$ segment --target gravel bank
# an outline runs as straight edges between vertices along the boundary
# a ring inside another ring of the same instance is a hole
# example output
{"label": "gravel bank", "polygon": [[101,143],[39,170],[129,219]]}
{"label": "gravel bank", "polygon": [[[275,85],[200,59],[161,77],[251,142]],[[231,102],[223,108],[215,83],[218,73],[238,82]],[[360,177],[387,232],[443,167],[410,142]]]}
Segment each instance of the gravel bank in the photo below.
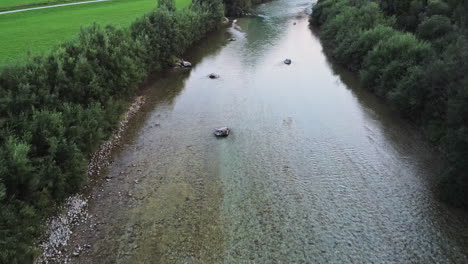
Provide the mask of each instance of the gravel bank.
{"label": "gravel bank", "polygon": [[[61,263],[68,263],[70,258],[78,256],[90,246],[86,244],[78,247],[72,251],[67,252],[66,247],[75,226],[85,222],[88,217],[87,211],[88,201],[90,197],[86,197],[82,194],[78,194],[68,198],[60,210],[58,215],[54,216],[47,220],[47,230],[43,240],[39,245],[42,250],[42,253],[35,262],[36,264]],[[145,102],[144,96],[138,96],[123,116],[118,127],[108,140],[102,143],[96,152],[92,156],[88,165],[88,177],[98,177],[104,169],[110,165],[112,153],[113,149],[120,143],[121,139],[128,127],[128,125],[133,116],[139,111]]]}

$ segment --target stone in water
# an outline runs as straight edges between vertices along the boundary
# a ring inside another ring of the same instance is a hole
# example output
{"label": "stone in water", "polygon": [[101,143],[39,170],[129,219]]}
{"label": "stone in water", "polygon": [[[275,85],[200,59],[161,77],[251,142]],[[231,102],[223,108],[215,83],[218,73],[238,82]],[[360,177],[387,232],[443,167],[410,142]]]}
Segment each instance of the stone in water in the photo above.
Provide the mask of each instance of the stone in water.
{"label": "stone in water", "polygon": [[208,77],[211,79],[215,79],[219,78],[219,75],[214,73],[211,73]]}
{"label": "stone in water", "polygon": [[185,68],[190,68],[192,66],[190,62],[186,61],[182,61],[181,60],[180,65]]}
{"label": "stone in water", "polygon": [[215,133],[214,131],[215,136],[220,137],[225,137],[229,135],[230,131],[231,130],[227,127],[223,127],[215,129]]}

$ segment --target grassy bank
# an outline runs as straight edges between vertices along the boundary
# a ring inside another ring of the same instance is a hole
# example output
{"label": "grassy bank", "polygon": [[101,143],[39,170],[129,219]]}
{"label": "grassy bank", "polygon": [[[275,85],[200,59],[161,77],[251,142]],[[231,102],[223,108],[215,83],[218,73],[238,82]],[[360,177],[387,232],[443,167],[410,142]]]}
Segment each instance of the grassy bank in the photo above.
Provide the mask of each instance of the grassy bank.
{"label": "grassy bank", "polygon": [[461,206],[468,206],[468,77],[466,73],[468,69],[468,42],[467,33],[468,25],[467,6],[455,1],[434,0],[430,1],[415,0],[398,2],[387,0],[377,2],[368,0],[351,1],[345,0],[319,0],[311,16],[311,22],[321,27],[321,38],[330,55],[338,62],[360,75],[364,87],[391,103],[401,114],[421,127],[428,139],[438,145],[445,155],[448,165],[445,171],[441,173],[442,198]]}
{"label": "grassy bank", "polygon": [[[71,39],[79,33],[81,27],[91,26],[94,22],[105,26],[108,24],[119,27],[127,27],[136,19],[156,7],[158,1],[152,0],[113,0],[111,1],[46,9],[0,15],[0,65],[10,62],[16,62],[25,60],[28,56],[28,53],[35,55],[47,53],[56,45]],[[179,8],[187,7],[190,3],[190,0],[177,0],[175,5]]]}
{"label": "grassy bank", "polygon": [[223,16],[223,8],[220,2],[213,0],[198,2],[185,9],[177,9],[168,0],[161,0],[165,5],[139,18],[128,27],[99,26],[95,24],[82,30],[77,38],[59,45],[49,54],[28,59],[21,64],[0,68],[0,263],[31,263],[39,252],[34,245],[41,233],[43,220],[55,211],[56,206],[71,194],[78,192],[87,179],[87,164],[90,156],[99,144],[109,136],[136,90],[149,72],[171,66],[174,56],[179,56],[188,48],[218,26]]}

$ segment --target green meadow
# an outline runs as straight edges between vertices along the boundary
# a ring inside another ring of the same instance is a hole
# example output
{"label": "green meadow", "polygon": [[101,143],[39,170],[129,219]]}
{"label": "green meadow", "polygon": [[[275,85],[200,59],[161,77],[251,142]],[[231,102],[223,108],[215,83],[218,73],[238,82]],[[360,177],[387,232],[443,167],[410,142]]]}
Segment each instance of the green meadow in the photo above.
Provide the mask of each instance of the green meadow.
{"label": "green meadow", "polygon": [[0,10],[7,9],[18,9],[14,7],[25,7],[33,5],[46,4],[54,4],[62,1],[64,0],[3,0],[1,1],[0,2]]}
{"label": "green meadow", "polygon": [[[156,7],[158,1],[152,0],[113,0],[109,1],[44,9],[28,11],[16,13],[0,15],[0,64],[20,61],[26,58],[30,55],[38,55],[51,50],[55,46],[67,40],[74,38],[80,30],[80,28],[96,23],[103,25],[110,24],[119,27],[123,27],[127,26],[136,19]],[[190,0],[176,0],[176,4],[178,8],[188,7]],[[5,0],[9,2],[34,2],[34,0]]]}

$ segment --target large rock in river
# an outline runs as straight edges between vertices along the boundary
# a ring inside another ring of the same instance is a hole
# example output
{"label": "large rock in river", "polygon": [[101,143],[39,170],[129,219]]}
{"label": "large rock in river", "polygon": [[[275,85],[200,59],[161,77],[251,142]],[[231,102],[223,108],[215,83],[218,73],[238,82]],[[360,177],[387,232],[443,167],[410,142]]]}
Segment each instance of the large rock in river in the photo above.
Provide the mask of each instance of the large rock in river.
{"label": "large rock in river", "polygon": [[227,127],[223,127],[219,128],[216,128],[214,132],[215,136],[218,137],[227,137],[229,135],[230,131],[231,130]]}
{"label": "large rock in river", "polygon": [[212,73],[207,76],[211,79],[215,79],[219,78],[219,75],[214,73]]}
{"label": "large rock in river", "polygon": [[190,62],[182,60],[180,63],[180,66],[186,68],[190,68],[192,65]]}

